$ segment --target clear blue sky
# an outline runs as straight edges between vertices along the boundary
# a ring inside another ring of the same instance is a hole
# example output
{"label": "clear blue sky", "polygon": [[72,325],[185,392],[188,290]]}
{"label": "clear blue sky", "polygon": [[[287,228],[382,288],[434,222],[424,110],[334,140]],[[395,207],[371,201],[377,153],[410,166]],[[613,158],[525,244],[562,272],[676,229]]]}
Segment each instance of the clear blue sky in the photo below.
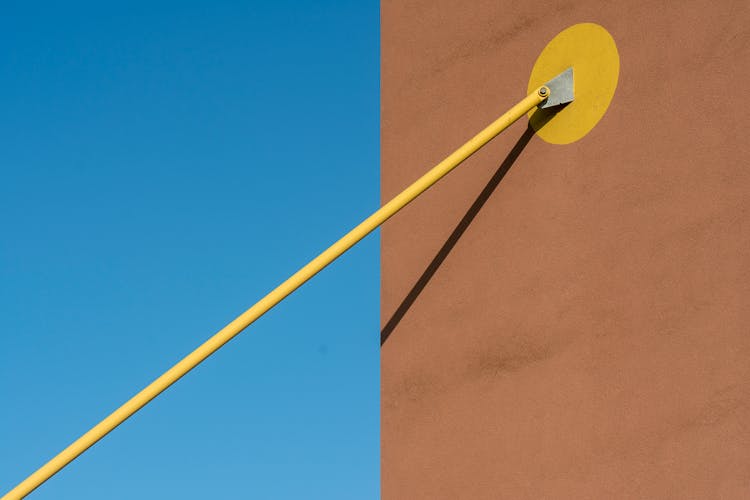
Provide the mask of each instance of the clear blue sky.
{"label": "clear blue sky", "polygon": [[[4,493],[378,207],[379,194],[379,2],[355,0],[319,2],[4,2],[0,22],[0,487]],[[38,499],[243,498],[367,499],[379,497],[379,236],[372,235],[35,492]]]}

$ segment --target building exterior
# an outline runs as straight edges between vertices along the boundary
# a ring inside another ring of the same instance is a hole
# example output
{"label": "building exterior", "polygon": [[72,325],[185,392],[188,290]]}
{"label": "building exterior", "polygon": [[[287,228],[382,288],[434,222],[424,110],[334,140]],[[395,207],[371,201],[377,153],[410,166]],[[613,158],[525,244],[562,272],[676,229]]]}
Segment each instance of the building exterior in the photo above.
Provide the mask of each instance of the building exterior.
{"label": "building exterior", "polygon": [[750,487],[750,151],[745,135],[747,108],[743,88],[750,79],[750,4],[744,1],[667,3],[646,1],[600,2],[591,0],[550,2],[383,0],[382,13],[382,199],[387,200],[525,95],[532,64],[550,39],[573,23],[592,22],[605,27],[616,41],[621,63],[616,95],[602,120],[583,139],[568,145],[549,144],[529,131],[525,120],[513,126],[384,226],[382,233],[382,490],[384,499],[613,498],[747,498]]}

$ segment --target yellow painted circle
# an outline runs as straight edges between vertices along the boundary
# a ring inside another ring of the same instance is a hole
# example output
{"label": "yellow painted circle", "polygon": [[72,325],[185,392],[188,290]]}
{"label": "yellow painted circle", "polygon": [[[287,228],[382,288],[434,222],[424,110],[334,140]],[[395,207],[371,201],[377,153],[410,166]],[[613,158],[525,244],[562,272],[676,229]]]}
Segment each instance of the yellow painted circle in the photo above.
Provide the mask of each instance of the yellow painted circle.
{"label": "yellow painted circle", "polygon": [[528,87],[528,93],[573,66],[574,80],[574,101],[560,108],[556,107],[532,110],[529,114],[530,123],[539,136],[547,142],[555,144],[569,144],[584,137],[599,121],[604,115],[614,95],[619,75],[619,56],[615,42],[609,33],[602,27],[593,23],[584,23],[574,25],[562,31],[549,42],[538,58],[532,70]]}

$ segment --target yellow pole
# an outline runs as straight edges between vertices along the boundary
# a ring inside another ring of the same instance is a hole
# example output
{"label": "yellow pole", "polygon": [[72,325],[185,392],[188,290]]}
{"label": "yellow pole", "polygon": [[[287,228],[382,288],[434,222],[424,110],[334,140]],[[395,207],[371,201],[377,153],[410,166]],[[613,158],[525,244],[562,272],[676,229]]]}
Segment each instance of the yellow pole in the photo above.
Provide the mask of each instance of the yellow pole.
{"label": "yellow pole", "polygon": [[0,500],[15,500],[23,498],[161,393],[316,274],[447,174],[492,139],[548,97],[550,93],[547,87],[541,86],[521,101],[370,216],[285,281],[254,305],[218,332],[91,429],[6,494]]}

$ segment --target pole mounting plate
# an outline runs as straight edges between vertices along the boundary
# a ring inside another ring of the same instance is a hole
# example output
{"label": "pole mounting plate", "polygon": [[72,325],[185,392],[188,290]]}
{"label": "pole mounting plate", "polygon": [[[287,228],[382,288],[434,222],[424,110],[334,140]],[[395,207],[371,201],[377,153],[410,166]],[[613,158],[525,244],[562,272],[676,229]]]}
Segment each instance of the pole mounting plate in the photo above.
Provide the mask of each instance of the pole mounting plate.
{"label": "pole mounting plate", "polygon": [[574,84],[573,67],[569,68],[544,84],[544,85],[550,89],[550,96],[537,107],[544,109],[568,103],[574,101]]}

